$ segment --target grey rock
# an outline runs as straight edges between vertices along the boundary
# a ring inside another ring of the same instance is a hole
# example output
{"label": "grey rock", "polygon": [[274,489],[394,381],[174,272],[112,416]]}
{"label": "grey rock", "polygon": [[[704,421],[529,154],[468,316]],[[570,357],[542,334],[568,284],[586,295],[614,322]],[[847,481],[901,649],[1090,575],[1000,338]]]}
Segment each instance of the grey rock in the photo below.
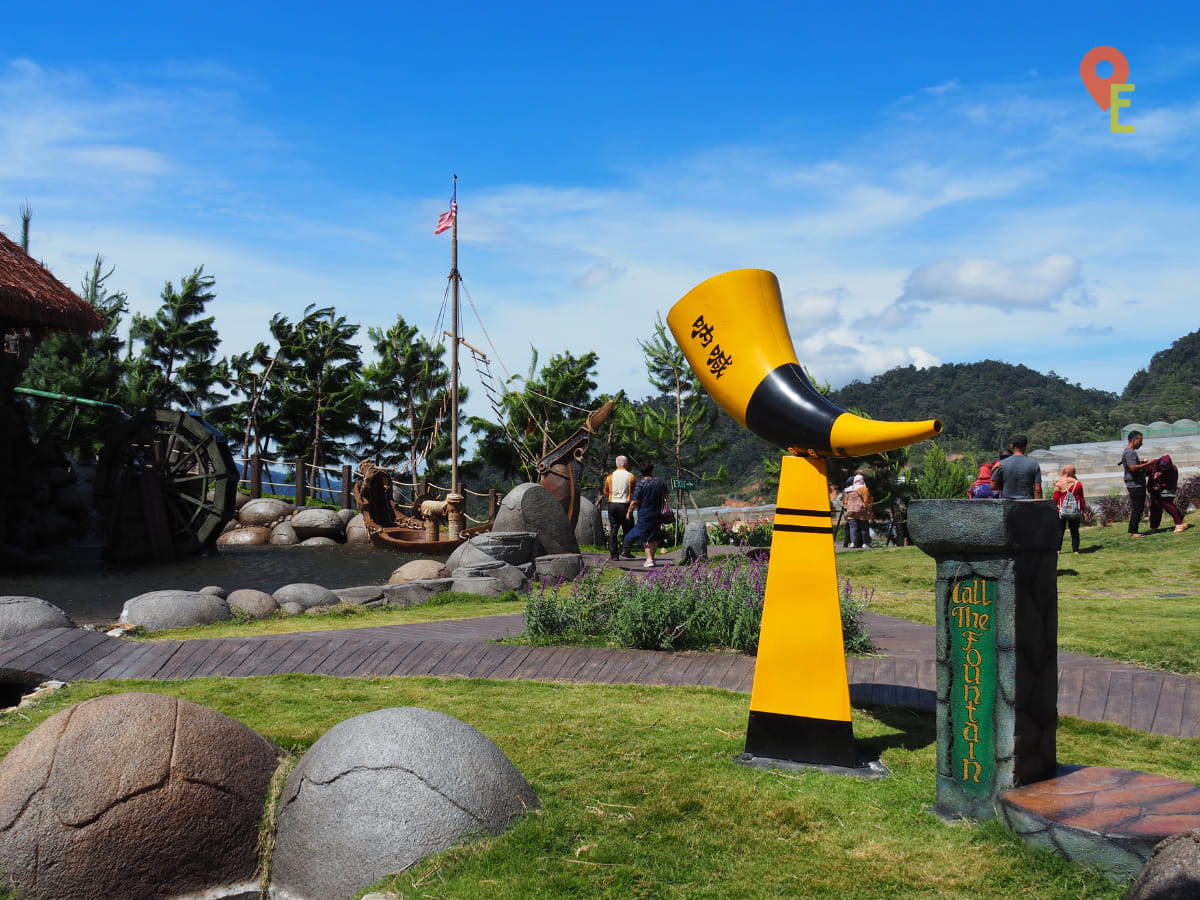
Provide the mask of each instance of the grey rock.
{"label": "grey rock", "polygon": [[573,580],[584,570],[584,564],[582,555],[578,553],[565,553],[541,556],[535,562],[537,580],[552,582]]}
{"label": "grey rock", "polygon": [[208,624],[230,619],[232,615],[228,602],[223,598],[196,591],[172,590],[159,590],[142,594],[125,602],[119,620],[124,623],[139,625],[150,631],[162,630]]}
{"label": "grey rock", "polygon": [[391,605],[402,606],[420,605],[428,602],[429,598],[435,594],[452,589],[453,578],[440,578],[406,582],[398,584],[390,584],[383,587],[385,602]]}
{"label": "grey rock", "polygon": [[210,594],[226,600],[228,593],[223,587],[213,585],[203,587],[198,591],[201,593]]}
{"label": "grey rock", "polygon": [[389,584],[401,584],[412,581],[419,581],[446,577],[450,574],[447,566],[438,560],[428,559],[417,559],[404,564],[395,570],[389,578]]}
{"label": "grey rock", "polygon": [[239,528],[225,532],[218,538],[217,544],[225,546],[232,545],[264,545],[270,541],[271,533],[268,528],[256,526]]}
{"label": "grey rock", "polygon": [[681,559],[685,562],[693,562],[699,559],[708,558],[708,534],[706,526],[701,521],[693,521],[688,523],[684,531],[681,550]]}
{"label": "grey rock", "polygon": [[344,534],[345,524],[339,516],[336,510],[316,507],[307,507],[292,515],[291,523],[297,534],[303,540],[314,537],[337,538]]}
{"label": "grey rock", "polygon": [[1167,837],[1156,845],[1151,857],[1125,895],[1125,900],[1194,900],[1200,896],[1200,829],[1193,829]]}
{"label": "grey rock", "polygon": [[459,569],[465,567],[473,567],[490,565],[499,561],[476,544],[472,539],[461,544],[451,553],[446,562],[445,567],[451,575],[456,574]]}
{"label": "grey rock", "polygon": [[503,753],[476,728],[443,713],[417,708],[392,708],[367,713],[339,723],[316,741],[289,776],[280,800],[272,871],[272,887],[279,895],[316,900],[342,900],[387,874],[402,870],[479,832],[498,834],[517,816],[538,803],[535,793]]}
{"label": "grey rock", "polygon": [[451,590],[458,592],[490,597],[497,597],[504,593],[505,588],[502,582],[495,578],[489,577],[457,577],[453,579]]}
{"label": "grey rock", "polygon": [[289,616],[303,615],[306,609],[301,603],[294,601],[287,601],[279,605],[279,610]]}
{"label": "grey rock", "polygon": [[296,531],[292,526],[290,518],[275,525],[270,532],[269,544],[280,546],[292,546],[298,544],[300,539]]}
{"label": "grey rock", "polygon": [[266,527],[271,525],[280,519],[291,514],[294,507],[285,501],[273,498],[261,498],[247,502],[238,512],[238,520],[244,526],[255,526]]}
{"label": "grey rock", "polygon": [[384,587],[383,599],[387,604],[395,606],[411,606],[425,604],[432,595],[433,591],[422,582],[415,581],[398,584],[390,584]]}
{"label": "grey rock", "polygon": [[605,546],[607,540],[603,527],[603,523],[600,509],[588,497],[581,497],[578,519],[575,529],[576,540],[579,546]]}
{"label": "grey rock", "polygon": [[498,580],[503,586],[505,590],[524,591],[528,588],[528,580],[518,567],[494,560],[484,565],[462,566],[455,570],[453,578],[457,581],[463,578],[492,578]]}
{"label": "grey rock", "polygon": [[517,486],[503,498],[493,526],[493,531],[506,532],[531,532],[535,534],[544,554],[579,552],[579,545],[575,537],[574,529],[562,506],[547,489],[538,484],[526,483]]}
{"label": "grey rock", "polygon": [[534,545],[537,537],[531,532],[502,532],[494,530],[469,538],[469,544],[497,560],[513,565],[519,566],[532,562],[534,558]]}
{"label": "grey rock", "polygon": [[294,602],[299,603],[304,610],[314,606],[328,606],[335,605],[338,601],[336,595],[328,589],[322,586],[310,583],[293,583],[279,588],[272,595],[282,608],[287,603]]}
{"label": "grey rock", "polygon": [[358,545],[370,544],[370,537],[365,525],[362,515],[359,514],[352,517],[347,523],[345,533],[347,544]]}
{"label": "grey rock", "polygon": [[365,605],[383,598],[383,588],[379,586],[361,586],[336,589],[332,590],[340,602],[358,605]]}
{"label": "grey rock", "polygon": [[302,539],[298,546],[305,547],[316,547],[339,546],[339,542],[330,537],[322,536],[316,536]]}
{"label": "grey rock", "polygon": [[230,593],[227,599],[231,611],[240,611],[256,619],[264,619],[270,617],[280,610],[280,606],[271,594],[256,589],[239,589]]}
{"label": "grey rock", "polygon": [[349,523],[358,517],[353,510],[347,509],[336,509],[336,514],[343,524],[343,526],[348,526]]}
{"label": "grey rock", "polygon": [[160,694],[125,693],[91,699],[54,715],[27,736],[0,764],[0,868],[25,894],[79,900],[243,895],[253,889],[259,823],[279,750],[241,723],[204,707]]}
{"label": "grey rock", "polygon": [[2,596],[0,600],[0,640],[7,640],[33,631],[52,628],[73,628],[74,624],[64,611],[43,599],[25,596]]}

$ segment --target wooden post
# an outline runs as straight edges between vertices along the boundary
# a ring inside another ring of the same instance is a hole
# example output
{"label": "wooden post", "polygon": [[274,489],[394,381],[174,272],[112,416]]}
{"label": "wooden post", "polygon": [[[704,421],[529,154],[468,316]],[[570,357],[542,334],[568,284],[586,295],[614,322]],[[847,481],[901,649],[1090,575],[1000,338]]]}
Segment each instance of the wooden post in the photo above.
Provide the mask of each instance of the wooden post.
{"label": "wooden post", "polygon": [[488,513],[488,522],[494,521],[499,511],[500,499],[500,493],[494,488],[489,488]]}
{"label": "wooden post", "polygon": [[262,485],[263,463],[262,457],[256,453],[251,457],[250,464],[250,496],[254,499],[260,499],[262,496]]}
{"label": "wooden post", "polygon": [[352,499],[351,490],[353,475],[352,467],[347,464],[342,465],[341,488],[341,509],[352,509]]}
{"label": "wooden post", "polygon": [[295,506],[304,506],[307,498],[307,491],[305,463],[301,460],[295,461],[295,476],[294,480],[295,488]]}

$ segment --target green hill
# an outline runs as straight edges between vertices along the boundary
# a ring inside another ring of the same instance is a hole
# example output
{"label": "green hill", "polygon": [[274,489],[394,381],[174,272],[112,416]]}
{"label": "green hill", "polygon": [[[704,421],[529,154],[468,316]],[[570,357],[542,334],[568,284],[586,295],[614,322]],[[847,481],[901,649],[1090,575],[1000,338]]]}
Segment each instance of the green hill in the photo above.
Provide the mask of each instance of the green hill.
{"label": "green hill", "polygon": [[1200,331],[1195,331],[1178,339],[1167,349],[1155,353],[1147,369],[1139,370],[1131,379],[1122,394],[1116,410],[1123,423],[1138,422],[1145,424],[1158,420],[1174,421],[1179,418],[1200,419]]}
{"label": "green hill", "polygon": [[1045,375],[1024,366],[987,360],[968,364],[956,363],[921,369],[912,366],[890,370],[865,382],[855,382],[831,393],[831,399],[841,407],[858,411],[876,419],[899,420],[941,418],[945,431],[939,441],[947,451],[992,454],[1004,448],[1012,434],[1025,433],[1034,447],[1045,447],[1052,444],[1115,439],[1122,423],[1113,416],[1119,398],[1114,394],[1073,384],[1052,373]]}

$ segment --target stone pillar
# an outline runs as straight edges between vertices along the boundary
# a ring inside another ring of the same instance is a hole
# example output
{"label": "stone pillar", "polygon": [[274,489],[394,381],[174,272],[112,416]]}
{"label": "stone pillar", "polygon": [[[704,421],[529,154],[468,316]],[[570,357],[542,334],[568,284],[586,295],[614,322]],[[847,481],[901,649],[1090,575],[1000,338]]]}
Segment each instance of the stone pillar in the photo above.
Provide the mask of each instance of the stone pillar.
{"label": "stone pillar", "polygon": [[964,500],[913,501],[909,509],[908,528],[912,541],[936,560],[937,774],[935,811],[942,817],[984,819],[996,816],[996,799],[1002,792],[1056,775],[1057,675],[1057,552],[1060,536],[1057,512],[1052,501]]}

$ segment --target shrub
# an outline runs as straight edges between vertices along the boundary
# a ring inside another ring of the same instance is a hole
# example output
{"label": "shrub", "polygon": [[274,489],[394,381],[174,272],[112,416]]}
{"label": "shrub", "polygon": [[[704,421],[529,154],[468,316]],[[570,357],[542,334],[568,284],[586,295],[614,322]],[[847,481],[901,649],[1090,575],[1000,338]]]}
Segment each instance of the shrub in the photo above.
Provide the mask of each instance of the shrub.
{"label": "shrub", "polygon": [[1130,512],[1130,505],[1127,493],[1113,488],[1106,495],[1097,499],[1089,499],[1087,502],[1093,521],[1097,524],[1104,526],[1128,520]]}
{"label": "shrub", "polygon": [[[737,555],[721,557],[696,566],[661,568],[637,577],[624,573],[614,579],[604,573],[611,570],[589,569],[572,582],[534,590],[528,599],[524,614],[527,638],[538,643],[587,643],[602,640],[625,648],[675,651],[722,648],[753,654],[757,652],[767,573],[767,560]],[[846,652],[867,653],[874,651],[863,617],[872,595],[865,589],[854,595],[847,578],[839,595]]]}
{"label": "shrub", "polygon": [[850,578],[846,577],[843,582],[840,597],[840,605],[844,648],[847,653],[860,655],[873,653],[876,649],[870,636],[864,617],[874,595],[874,588],[862,587],[855,596]]}

